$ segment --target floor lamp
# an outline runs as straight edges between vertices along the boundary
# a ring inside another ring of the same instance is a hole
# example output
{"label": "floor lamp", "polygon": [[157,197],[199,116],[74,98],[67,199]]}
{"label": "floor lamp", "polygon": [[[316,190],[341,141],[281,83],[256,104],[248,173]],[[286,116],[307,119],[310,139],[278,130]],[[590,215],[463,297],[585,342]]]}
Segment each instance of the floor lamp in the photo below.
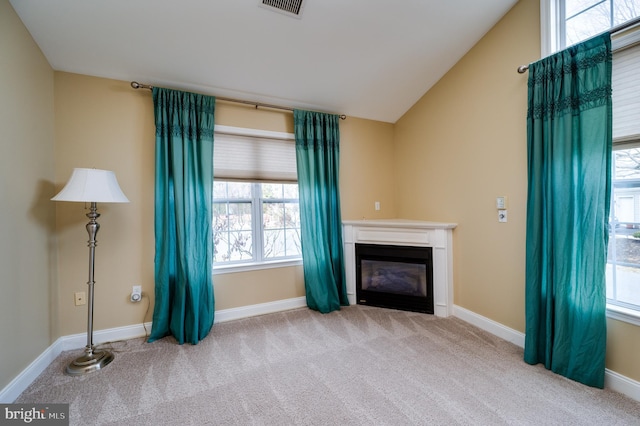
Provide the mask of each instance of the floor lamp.
{"label": "floor lamp", "polygon": [[94,267],[96,240],[96,236],[100,226],[95,220],[101,215],[97,213],[97,202],[118,203],[125,203],[130,202],[120,188],[115,175],[112,171],[81,168],[75,168],[70,179],[65,186],[52,200],[57,201],[82,202],[90,203],[89,213],[85,215],[90,219],[86,227],[89,237],[88,245],[89,249],[89,265],[88,292],[87,343],[84,354],[73,361],[66,367],[66,373],[70,375],[82,375],[99,370],[111,362],[114,358],[113,353],[107,350],[96,351],[93,344],[94,273]]}

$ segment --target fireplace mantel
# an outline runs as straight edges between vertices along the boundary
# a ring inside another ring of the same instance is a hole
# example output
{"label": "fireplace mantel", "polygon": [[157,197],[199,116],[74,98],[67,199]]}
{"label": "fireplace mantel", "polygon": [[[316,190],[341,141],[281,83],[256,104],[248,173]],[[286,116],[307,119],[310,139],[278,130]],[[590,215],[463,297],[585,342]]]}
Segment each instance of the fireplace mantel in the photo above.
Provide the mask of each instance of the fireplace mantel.
{"label": "fireplace mantel", "polygon": [[346,281],[347,292],[350,304],[356,304],[355,243],[413,246],[422,247],[432,247],[433,255],[434,315],[442,317],[446,317],[452,314],[453,300],[452,243],[452,231],[458,224],[398,219],[386,219],[382,220],[343,220],[343,235]]}

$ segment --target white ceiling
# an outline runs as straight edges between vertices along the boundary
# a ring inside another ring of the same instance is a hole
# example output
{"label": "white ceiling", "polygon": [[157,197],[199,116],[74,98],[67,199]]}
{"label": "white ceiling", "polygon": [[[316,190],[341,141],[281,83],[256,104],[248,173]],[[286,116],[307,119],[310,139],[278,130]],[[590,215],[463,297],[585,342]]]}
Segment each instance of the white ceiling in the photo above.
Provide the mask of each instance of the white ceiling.
{"label": "white ceiling", "polygon": [[301,17],[293,17],[264,8],[258,0],[9,0],[12,5],[55,70],[150,84],[257,102],[337,113],[394,123],[471,48],[518,0],[304,0]]}

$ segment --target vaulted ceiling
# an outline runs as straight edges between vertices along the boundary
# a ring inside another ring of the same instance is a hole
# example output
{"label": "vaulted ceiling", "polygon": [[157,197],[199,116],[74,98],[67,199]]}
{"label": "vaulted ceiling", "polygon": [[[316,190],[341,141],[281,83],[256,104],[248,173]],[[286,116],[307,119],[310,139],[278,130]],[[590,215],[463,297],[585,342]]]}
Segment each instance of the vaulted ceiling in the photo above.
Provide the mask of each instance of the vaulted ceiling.
{"label": "vaulted ceiling", "polygon": [[54,70],[144,83],[257,102],[336,113],[394,123],[455,64],[518,0],[303,0],[301,12],[297,17],[265,6],[258,0],[9,0]]}

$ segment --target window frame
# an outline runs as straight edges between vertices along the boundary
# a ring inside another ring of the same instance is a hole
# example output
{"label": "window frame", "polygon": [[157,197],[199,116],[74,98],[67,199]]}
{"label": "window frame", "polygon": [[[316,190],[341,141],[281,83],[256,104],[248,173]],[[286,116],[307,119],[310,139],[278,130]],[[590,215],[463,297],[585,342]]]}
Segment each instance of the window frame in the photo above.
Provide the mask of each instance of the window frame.
{"label": "window frame", "polygon": [[[212,261],[212,269],[213,275],[279,268],[297,266],[302,266],[302,255],[294,257],[288,257],[269,260],[263,260],[263,238],[262,203],[261,190],[256,191],[255,187],[264,182],[252,181],[246,181],[252,183],[252,196],[251,200],[252,222],[252,239],[254,240],[255,248],[254,256],[253,260],[243,261],[226,262],[222,264]],[[296,140],[293,133],[278,132],[229,126],[215,125],[213,134],[218,133],[248,137],[277,139],[286,140]],[[288,184],[294,182],[270,182],[273,183],[279,183]],[[217,179],[220,181],[229,181],[229,179]],[[225,199],[225,201],[233,202],[234,201]]]}
{"label": "window frame", "polygon": [[[617,303],[608,301],[613,299],[607,298],[606,309],[607,313],[607,317],[619,320],[640,326],[640,307],[636,308],[628,306],[623,302]],[[612,164],[615,164],[614,155],[615,157],[615,151],[630,148],[640,148],[640,141],[631,142],[622,140],[616,142],[614,141],[611,154],[612,156]],[[612,177],[611,205],[612,213],[614,213],[615,195],[615,184]],[[615,238],[615,228],[611,237]],[[613,224],[616,226],[618,221],[614,220]],[[617,258],[616,261],[612,264],[613,266],[617,265]],[[608,260],[606,264],[610,264]]]}
{"label": "window frame", "polygon": [[541,33],[541,54],[542,58],[546,57],[558,51],[560,44],[558,41],[558,37],[561,32],[561,23],[563,20],[558,15],[561,9],[559,6],[561,0],[540,0],[540,11]]}
{"label": "window frame", "polygon": [[281,229],[284,233],[285,245],[286,247],[287,235],[287,230],[298,229],[300,240],[301,240],[301,230],[300,226],[292,228],[287,227],[286,220],[284,221],[283,228],[265,228],[264,223],[264,206],[270,204],[282,204],[286,212],[286,208],[287,204],[297,204],[298,208],[298,225],[300,225],[299,192],[298,193],[298,198],[287,198],[283,196],[279,198],[277,197],[269,198],[265,197],[261,187],[260,188],[261,183],[273,183],[285,185],[294,183],[291,182],[261,182],[255,184],[255,188],[259,188],[259,194],[256,196],[258,205],[257,209],[258,211],[256,218],[262,218],[260,227],[261,228],[259,256],[263,263],[291,260],[302,260],[302,251],[300,246],[300,252],[298,255],[282,256],[276,258],[266,259],[264,251],[265,244],[264,239],[266,231],[272,231],[276,229]]}
{"label": "window frame", "polygon": [[[542,59],[567,47],[565,38],[564,23],[565,20],[563,4],[564,0],[540,0],[541,43],[541,53]],[[617,27],[611,27],[605,31],[610,30]],[[632,19],[640,19],[640,14],[639,16]]]}

